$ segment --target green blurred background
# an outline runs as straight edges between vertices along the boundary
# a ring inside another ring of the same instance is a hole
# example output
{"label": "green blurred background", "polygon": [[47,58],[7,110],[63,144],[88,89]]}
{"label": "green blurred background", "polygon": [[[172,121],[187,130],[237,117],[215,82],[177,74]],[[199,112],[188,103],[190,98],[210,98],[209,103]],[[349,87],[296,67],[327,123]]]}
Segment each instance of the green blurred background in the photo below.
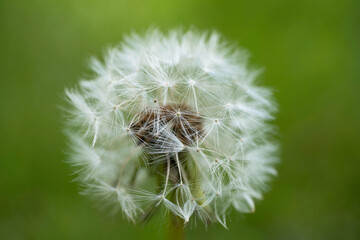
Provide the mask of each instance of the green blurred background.
{"label": "green blurred background", "polygon": [[188,239],[360,239],[360,46],[360,3],[354,0],[259,1],[163,0],[144,1],[94,0],[0,0],[0,201],[0,239],[164,239],[164,223],[155,221],[146,226],[136,226],[125,221],[120,216],[111,218],[99,212],[89,200],[79,195],[77,184],[72,182],[71,170],[64,162],[65,139],[62,133],[61,112],[58,107],[64,104],[62,96],[64,88],[74,86],[87,70],[86,61],[91,55],[100,56],[105,47],[119,42],[125,34],[133,30],[141,32],[154,25],[164,30],[181,25],[185,27],[194,26],[202,30],[215,29],[223,33],[226,38],[246,48],[252,53],[251,62],[253,66],[265,66],[265,71],[262,77],[266,85],[275,88],[280,109],[276,123],[279,127],[282,163],[278,167],[279,175],[271,184],[272,190],[265,195],[265,200],[257,203],[257,213],[246,215],[231,213],[228,231],[217,225],[211,225],[206,231],[202,225],[187,229]]}

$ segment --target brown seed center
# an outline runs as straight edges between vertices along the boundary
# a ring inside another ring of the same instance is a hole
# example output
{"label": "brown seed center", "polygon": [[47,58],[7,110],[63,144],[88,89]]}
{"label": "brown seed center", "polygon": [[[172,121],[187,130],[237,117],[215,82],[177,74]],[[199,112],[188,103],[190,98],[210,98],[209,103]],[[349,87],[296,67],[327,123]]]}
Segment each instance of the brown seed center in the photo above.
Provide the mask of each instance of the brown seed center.
{"label": "brown seed center", "polygon": [[[183,144],[187,146],[192,146],[196,145],[196,141],[201,138],[203,127],[201,119],[199,115],[191,109],[185,105],[179,104],[170,104],[161,106],[157,109],[151,109],[143,111],[137,116],[137,120],[129,127],[136,138],[139,145],[146,145],[151,147],[155,144],[159,144],[161,142],[171,141],[169,134],[176,137]],[[169,139],[165,139],[167,135]]]}

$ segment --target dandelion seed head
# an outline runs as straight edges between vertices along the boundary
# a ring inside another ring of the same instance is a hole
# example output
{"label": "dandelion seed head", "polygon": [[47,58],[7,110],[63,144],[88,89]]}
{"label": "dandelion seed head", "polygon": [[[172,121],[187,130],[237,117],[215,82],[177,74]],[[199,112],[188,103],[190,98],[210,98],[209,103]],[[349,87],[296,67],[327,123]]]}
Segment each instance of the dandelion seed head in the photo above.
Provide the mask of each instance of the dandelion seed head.
{"label": "dandelion seed head", "polygon": [[92,197],[103,207],[115,212],[119,211],[130,220],[135,222],[144,217],[149,210],[156,210],[161,204],[169,211],[183,219],[185,224],[197,216],[205,222],[216,221],[226,227],[226,214],[231,207],[241,212],[247,213],[255,211],[255,199],[261,199],[269,181],[276,173],[274,166],[278,161],[277,154],[277,146],[272,137],[273,128],[271,124],[276,107],[270,90],[257,84],[256,77],[259,72],[248,67],[246,52],[228,44],[218,33],[203,33],[192,30],[188,31],[174,30],[166,34],[156,30],[150,30],[143,36],[135,34],[127,36],[121,44],[108,50],[102,63],[95,59],[91,59],[91,67],[95,74],[95,78],[81,81],[78,90],[67,90],[66,95],[71,105],[68,111],[68,123],[67,130],[72,151],[69,157],[77,175],[77,179],[84,188],[83,193]]}

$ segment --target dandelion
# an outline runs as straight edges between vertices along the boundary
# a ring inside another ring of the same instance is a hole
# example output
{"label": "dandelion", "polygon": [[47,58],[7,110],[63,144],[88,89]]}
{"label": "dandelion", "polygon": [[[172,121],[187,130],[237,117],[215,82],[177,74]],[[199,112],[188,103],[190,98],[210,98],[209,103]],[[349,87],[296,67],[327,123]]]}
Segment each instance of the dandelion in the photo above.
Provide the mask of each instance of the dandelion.
{"label": "dandelion", "polygon": [[247,213],[255,211],[254,199],[261,199],[263,193],[267,188],[267,183],[276,172],[273,165],[278,161],[276,156],[277,148],[271,137],[273,129],[269,122],[273,119],[275,108],[269,89],[257,85],[255,81],[259,71],[251,70],[247,65],[247,53],[232,46],[226,42],[216,33],[199,33],[192,30],[185,32],[177,30],[164,34],[156,30],[150,30],[143,37],[134,33],[127,37],[122,44],[107,51],[103,62],[92,58],[91,67],[95,74],[94,79],[81,81],[78,90],[67,90],[66,95],[72,106],[68,111],[68,132],[71,150],[70,161],[76,170],[78,180],[84,188],[83,193],[97,199],[100,205],[114,212],[121,211],[124,216],[134,222],[149,218],[153,212],[162,207],[186,224],[196,217],[207,223],[215,221],[226,227],[226,216],[229,208],[233,208],[241,212]]}

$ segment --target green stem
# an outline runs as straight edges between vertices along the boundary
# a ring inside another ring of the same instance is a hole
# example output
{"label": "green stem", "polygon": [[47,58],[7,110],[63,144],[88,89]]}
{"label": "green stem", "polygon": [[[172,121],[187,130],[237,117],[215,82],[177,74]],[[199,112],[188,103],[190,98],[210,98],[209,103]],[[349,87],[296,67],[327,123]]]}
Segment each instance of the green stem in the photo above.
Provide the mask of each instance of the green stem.
{"label": "green stem", "polygon": [[183,240],[185,239],[184,226],[182,219],[181,219],[173,214],[171,212],[170,215],[170,222],[168,226],[168,230],[167,237],[168,240]]}

